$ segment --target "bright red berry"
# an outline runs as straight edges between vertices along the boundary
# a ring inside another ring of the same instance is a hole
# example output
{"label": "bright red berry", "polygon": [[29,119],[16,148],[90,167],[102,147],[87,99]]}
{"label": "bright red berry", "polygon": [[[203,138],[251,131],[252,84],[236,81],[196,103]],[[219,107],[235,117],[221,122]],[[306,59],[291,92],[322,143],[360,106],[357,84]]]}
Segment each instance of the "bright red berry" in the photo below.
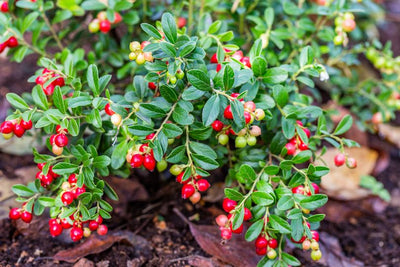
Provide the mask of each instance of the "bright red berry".
{"label": "bright red berry", "polygon": [[221,237],[226,240],[227,240],[231,239],[232,235],[232,233],[231,229],[227,228],[222,228],[221,231]]}
{"label": "bright red berry", "polygon": [[64,229],[68,229],[72,226],[65,217],[64,219],[61,219],[60,223],[63,228]]}
{"label": "bright red berry", "polygon": [[241,64],[242,63],[249,68],[251,68],[250,58],[248,57],[244,57],[240,59]]}
{"label": "bright red berry", "polygon": [[56,79],[51,83],[55,86],[58,86],[63,87],[65,84],[65,82],[64,78],[60,77]]}
{"label": "bright red berry", "polygon": [[51,236],[55,237],[61,234],[63,230],[63,228],[60,224],[56,223],[55,223],[51,225],[50,225],[49,229],[50,233]]}
{"label": "bright red berry", "polygon": [[149,82],[148,85],[149,89],[154,90],[158,89],[157,88],[157,85],[153,82]]}
{"label": "bright red berry", "polygon": [[298,145],[298,148],[303,151],[306,150],[308,150],[308,145],[302,142]]}
{"label": "bright red berry", "polygon": [[185,184],[182,188],[181,193],[183,199],[186,199],[190,197],[195,193],[195,189],[193,185],[189,184]]}
{"label": "bright red berry", "polygon": [[5,121],[1,124],[0,129],[1,133],[8,134],[13,132],[14,128],[14,124],[10,121]]}
{"label": "bright red berry", "polygon": [[217,64],[216,71],[218,72],[222,69],[222,65],[221,64]]}
{"label": "bright red berry", "polygon": [[240,227],[234,230],[233,229],[231,224],[231,229],[233,233],[237,234],[241,234],[243,231],[243,224],[241,224]]}
{"label": "bright red berry", "polygon": [[104,20],[100,22],[100,31],[104,33],[105,33],[109,32],[111,28],[111,24],[110,21],[106,20]]}
{"label": "bright red berry", "polygon": [[213,54],[210,60],[211,63],[217,64],[218,63],[217,54],[215,54],[217,53]]}
{"label": "bright red berry", "polygon": [[296,151],[296,146],[290,142],[291,143],[287,143],[285,146],[287,150],[287,154],[290,155],[294,155]]}
{"label": "bright red berry", "polygon": [[222,227],[226,226],[227,222],[228,224],[228,219],[226,215],[220,214],[222,215],[217,216],[216,219],[215,219],[218,226]]}
{"label": "bright red berry", "polygon": [[197,187],[200,192],[203,192],[207,190],[210,186],[209,182],[205,179],[201,179],[197,181]]}
{"label": "bright red berry", "polygon": [[61,127],[61,125],[57,125],[56,128],[56,132],[60,134],[63,133],[63,134],[67,134],[68,132],[68,130],[64,128]]}
{"label": "bright red berry", "polygon": [[68,137],[64,134],[59,134],[57,135],[56,135],[54,139],[54,143],[59,147],[64,147],[68,145]]}
{"label": "bright red berry", "polygon": [[86,192],[86,191],[85,187],[79,187],[77,188],[76,189],[75,194],[75,198],[76,198],[80,195]]}
{"label": "bright red berry", "polygon": [[177,20],[177,27],[180,28],[184,28],[182,27],[186,26],[187,21],[186,18],[182,17],[179,17]]}
{"label": "bright red berry", "polygon": [[89,222],[89,229],[92,231],[94,231],[98,229],[99,225],[97,222],[92,220],[92,221]]}
{"label": "bright red berry", "polygon": [[244,113],[245,123],[248,124],[251,122],[252,117],[250,113],[246,111]]}
{"label": "bright red berry", "polygon": [[156,162],[153,156],[151,155],[145,155],[143,161],[143,165],[147,170],[152,171],[155,169],[156,163]]}
{"label": "bright red berry", "polygon": [[54,84],[50,83],[52,84],[50,84],[45,88],[43,90],[45,94],[45,95],[49,96],[53,94],[55,88]]}
{"label": "bright red berry", "polygon": [[244,208],[244,220],[247,221],[251,219],[252,218],[252,214],[250,210],[248,208]]}
{"label": "bright red berry", "polygon": [[99,225],[97,229],[97,233],[100,235],[106,235],[108,231],[108,229],[106,225],[102,224],[100,225]]}
{"label": "bright red berry", "polygon": [[74,174],[71,174],[68,178],[68,182],[71,184],[75,184],[77,182],[77,178],[76,174],[72,173]]}
{"label": "bright red berry", "polygon": [[357,167],[357,163],[356,159],[352,158],[347,158],[346,165],[348,168],[353,169]]}
{"label": "bright red berry", "polygon": [[9,218],[13,220],[19,220],[17,219],[21,218],[21,213],[19,209],[20,208],[12,208],[9,212]]}
{"label": "bright red berry", "polygon": [[307,136],[309,139],[311,135],[311,131],[307,128],[303,128],[303,130]]}
{"label": "bright red berry", "polygon": [[272,238],[272,240],[271,238],[268,242],[268,246],[273,249],[277,248],[278,244],[277,240]]}
{"label": "bright red berry", "polygon": [[83,235],[83,231],[82,229],[77,227],[73,227],[71,230],[70,235],[72,241],[75,242],[76,242],[82,239]]}
{"label": "bright red berry", "polygon": [[99,215],[96,219],[95,221],[100,225],[101,223],[102,225],[103,219],[100,215]]}
{"label": "bright red berry", "polygon": [[42,175],[41,178],[41,184],[43,187],[47,187],[49,185],[53,182],[53,177],[52,175],[48,173],[47,175]]}
{"label": "bright red berry", "polygon": [[14,124],[14,134],[18,137],[22,137],[25,132],[25,130],[20,124],[16,124],[15,126]]}
{"label": "bright red berry", "polygon": [[231,211],[236,207],[237,203],[236,201],[226,198],[223,201],[222,206],[225,211],[229,213]]}
{"label": "bright red berry", "polygon": [[256,248],[262,249],[260,248],[266,248],[268,245],[268,241],[265,237],[261,236],[260,236],[256,239],[255,244]]}
{"label": "bright red berry", "polygon": [[9,11],[8,3],[9,2],[5,1],[1,4],[0,8],[1,12],[4,12],[5,13]]}
{"label": "bright red berry", "polygon": [[62,203],[66,206],[70,205],[73,202],[74,198],[74,194],[71,192],[67,191],[63,193],[61,197]]}
{"label": "bright red berry", "polygon": [[256,110],[256,106],[254,102],[252,101],[248,101],[244,103],[244,109],[249,111],[250,112],[254,112]]}
{"label": "bright red berry", "polygon": [[132,156],[131,163],[132,168],[138,168],[142,166],[143,162],[143,156],[140,154],[135,154]]}
{"label": "bright red berry", "polygon": [[145,139],[148,140],[152,140],[154,138],[155,134],[156,133],[152,133],[148,135],[147,135]]}
{"label": "bright red berry", "polygon": [[111,116],[116,113],[111,109],[110,104],[111,103],[108,103],[106,104],[104,109],[107,115]]}
{"label": "bright red berry", "polygon": [[13,48],[17,46],[18,46],[18,40],[13,36],[11,37],[7,40],[7,43],[8,47]]}
{"label": "bright red berry", "polygon": [[304,187],[303,185],[299,185],[299,186],[292,188],[292,193],[295,194],[303,194],[304,192]]}
{"label": "bright red berry", "polygon": [[218,132],[222,130],[224,125],[221,121],[217,120],[215,120],[212,124],[212,128],[216,131]]}
{"label": "bright red berry", "polygon": [[334,158],[334,162],[337,167],[338,167],[342,166],[345,162],[346,160],[346,156],[342,153],[337,154]]}
{"label": "bright red berry", "polygon": [[31,213],[27,211],[23,211],[25,212],[22,212],[21,216],[21,220],[25,222],[25,223],[29,223],[31,222],[33,217]]}
{"label": "bright red berry", "polygon": [[313,187],[315,195],[316,194],[318,194],[320,190],[318,185],[316,183],[312,183],[312,187]]}
{"label": "bright red berry", "polygon": [[264,248],[256,248],[256,254],[262,256],[266,254],[267,252],[267,247],[262,247]]}
{"label": "bright red berry", "polygon": [[20,124],[21,124],[22,127],[26,130],[30,130],[32,127],[32,122],[31,120],[27,121],[21,120]]}
{"label": "bright red berry", "polygon": [[320,239],[319,233],[317,231],[313,230],[311,230],[312,238],[313,239],[318,242]]}
{"label": "bright red berry", "polygon": [[225,108],[224,113],[224,117],[227,119],[233,119],[233,113],[232,115],[231,105],[229,105]]}
{"label": "bright red berry", "polygon": [[291,241],[294,243],[299,244],[303,243],[303,242],[306,238],[306,236],[303,236],[299,241],[295,241],[291,236]]}
{"label": "bright red berry", "polygon": [[54,218],[53,218],[51,219],[50,219],[48,223],[49,225],[50,226],[54,224],[58,224],[58,220]]}
{"label": "bright red berry", "polygon": [[184,181],[182,181],[183,177],[185,172],[183,171],[178,175],[176,176],[176,180],[177,182],[182,184],[186,184],[188,183],[190,179],[188,179]]}

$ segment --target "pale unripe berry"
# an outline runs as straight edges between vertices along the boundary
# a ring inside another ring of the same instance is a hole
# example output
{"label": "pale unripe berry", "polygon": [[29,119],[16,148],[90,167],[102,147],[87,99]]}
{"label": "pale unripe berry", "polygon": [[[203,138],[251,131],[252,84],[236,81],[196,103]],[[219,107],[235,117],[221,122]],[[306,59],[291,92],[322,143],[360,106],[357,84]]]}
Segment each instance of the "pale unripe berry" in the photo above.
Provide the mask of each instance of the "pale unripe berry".
{"label": "pale unripe berry", "polygon": [[318,250],[319,249],[319,245],[317,241],[314,240],[312,241],[310,246],[312,250]]}
{"label": "pale unripe berry", "polygon": [[321,251],[319,250],[314,250],[311,252],[311,256],[312,260],[317,261],[320,259],[321,259],[322,255]]}
{"label": "pale unripe berry", "polygon": [[58,156],[62,154],[63,152],[63,147],[60,147],[54,144],[52,147],[52,152],[56,155]]}
{"label": "pale unripe berry", "polygon": [[61,187],[62,190],[64,191],[68,191],[70,188],[70,183],[68,182],[63,182],[62,186]]}
{"label": "pale unripe berry", "polygon": [[122,119],[121,115],[120,115],[116,113],[111,116],[111,121],[114,126],[119,126],[121,123]]}
{"label": "pale unripe berry", "polygon": [[277,255],[276,251],[273,249],[271,250],[269,250],[267,254],[267,257],[270,259],[275,259]]}
{"label": "pale unripe berry", "polygon": [[216,219],[215,219],[218,226],[225,227],[227,225],[228,221],[228,220],[227,216],[222,214],[222,215],[217,216]]}
{"label": "pale unripe berry", "polygon": [[193,205],[194,204],[195,204],[199,202],[201,198],[201,194],[198,192],[196,192],[189,198]]}
{"label": "pale unripe berry", "polygon": [[236,134],[239,136],[245,136],[247,132],[247,129],[245,128],[241,130],[240,129],[239,133]]}
{"label": "pale unripe berry", "polygon": [[305,240],[302,244],[303,251],[304,250],[309,250],[311,246],[311,242],[309,240]]}
{"label": "pale unripe berry", "polygon": [[252,127],[251,125],[250,131],[250,135],[251,135],[255,137],[260,136],[261,134],[261,128],[258,126],[257,125],[253,125]]}
{"label": "pale unripe berry", "polygon": [[256,109],[255,112],[255,118],[258,122],[259,121],[265,118],[265,114],[264,110],[260,109]]}

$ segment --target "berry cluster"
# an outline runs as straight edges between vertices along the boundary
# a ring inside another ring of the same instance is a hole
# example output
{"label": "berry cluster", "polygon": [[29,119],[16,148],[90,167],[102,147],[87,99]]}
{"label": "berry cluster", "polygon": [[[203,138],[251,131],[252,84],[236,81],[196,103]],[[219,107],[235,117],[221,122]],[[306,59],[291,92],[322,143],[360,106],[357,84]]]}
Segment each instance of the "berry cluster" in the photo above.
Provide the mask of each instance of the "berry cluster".
{"label": "berry cluster", "polygon": [[342,153],[338,153],[334,158],[334,162],[337,167],[339,167],[343,165],[345,163],[348,168],[353,169],[357,167],[357,163],[356,159],[349,157],[346,155]]}
{"label": "berry cluster", "polygon": [[36,179],[39,179],[41,184],[41,186],[46,187],[50,185],[53,181],[59,177],[59,175],[53,172],[52,167],[51,165],[49,168],[47,174],[45,174],[43,173],[43,169],[46,164],[45,162],[43,163],[39,163],[37,166],[39,170],[36,175]]}
{"label": "berry cluster", "polygon": [[[292,237],[291,240],[292,242],[297,244],[301,244],[303,249],[303,250],[307,250],[311,249],[311,257],[314,261],[318,261],[322,256],[322,254],[319,248],[319,243],[320,237],[318,232],[314,230],[309,231],[311,232],[312,237],[310,240],[305,234],[299,241],[295,241]],[[310,230],[310,224],[307,222],[304,227],[308,227]]]}
{"label": "berry cluster", "polygon": [[13,220],[17,220],[20,219],[24,222],[26,223],[30,223],[31,222],[33,217],[32,214],[24,209],[24,205],[23,204],[22,208],[12,208],[9,213],[9,218]]}
{"label": "berry cluster", "polygon": [[150,44],[150,42],[148,41],[144,41],[141,43],[140,43],[136,41],[132,41],[129,46],[130,50],[129,58],[131,61],[135,60],[138,65],[142,65],[143,64],[147,61],[151,62],[153,61],[153,57],[151,52],[143,52],[143,50],[146,46]]}
{"label": "berry cluster", "polygon": [[367,49],[366,54],[365,53],[367,59],[373,64],[375,68],[379,69],[381,72],[388,73],[388,74],[393,73],[394,70],[398,70],[400,66],[400,57],[393,58],[393,56],[389,53],[382,52],[378,50],[371,46]]}
{"label": "berry cluster", "polygon": [[15,119],[15,120],[8,121],[4,121],[0,126],[0,131],[5,139],[9,139],[14,135],[18,137],[19,138],[23,136],[26,130],[30,130],[32,127],[32,122],[31,120],[27,121],[25,121],[21,118],[20,120]]}
{"label": "berry cluster", "polygon": [[153,150],[154,149],[150,148],[148,143],[145,143],[135,147],[134,149],[130,149],[127,154],[126,157],[127,162],[130,163],[131,167],[134,168],[139,168],[143,166],[144,167],[148,170],[153,172],[156,166],[156,161],[154,157]]}
{"label": "berry cluster", "polygon": [[68,206],[76,199],[82,194],[86,192],[86,187],[83,183],[82,187],[78,187],[77,184],[77,176],[76,174],[72,174],[68,177],[68,181],[64,182],[61,187],[63,191],[61,195],[61,199],[62,203],[66,206]]}
{"label": "berry cluster", "polygon": [[[296,133],[295,135],[285,146],[285,147],[287,151],[287,155],[294,155],[301,151],[307,150],[309,149],[307,144],[303,142],[303,141],[300,137],[300,136],[296,129]],[[301,121],[297,121],[297,125],[299,125],[302,129],[308,138],[310,138],[311,134],[310,130],[308,128],[304,127],[302,122]]]}
{"label": "berry cluster", "polygon": [[[310,196],[313,194],[311,191],[311,188],[303,186],[304,185],[300,185],[291,189],[293,194],[298,194]],[[315,183],[311,183],[312,188],[313,188],[314,194],[318,194],[320,190],[318,185]]]}
{"label": "berry cluster", "polygon": [[204,192],[210,188],[210,183],[204,178],[200,175],[196,174],[186,177],[185,173],[185,169],[181,166],[177,165],[172,165],[170,169],[171,174],[176,176],[176,181],[183,185],[181,192],[182,199],[188,199],[194,204],[198,203],[201,198],[200,192]]}
{"label": "berry cluster", "polygon": [[[223,62],[230,62],[232,58],[240,62],[246,67],[251,68],[251,64],[250,59],[251,58],[243,56],[243,52],[240,50],[238,50],[234,52],[228,49],[224,48],[224,50],[226,54]],[[222,62],[219,62],[217,57],[217,53],[214,53],[211,58],[210,61],[211,63],[216,64],[217,64],[216,71],[219,72],[222,68]]]}
{"label": "berry cluster", "polygon": [[6,47],[13,48],[18,46],[19,44],[17,39],[13,36],[12,36],[4,42],[2,43],[0,43],[0,53],[2,53],[4,51]]}
{"label": "berry cluster", "polygon": [[353,14],[349,12],[347,12],[335,18],[335,29],[336,35],[333,40],[335,45],[342,45],[342,44],[346,46],[348,42],[348,38],[347,33],[352,31],[355,29],[356,25],[355,18]]}
{"label": "berry cluster", "polygon": [[114,13],[114,20],[115,21],[111,22],[108,20],[106,12],[102,11],[97,14],[97,18],[92,21],[89,25],[88,28],[91,33],[96,33],[100,30],[103,33],[107,33],[111,30],[111,26],[119,23],[123,20],[122,19],[121,15],[117,12]]}
{"label": "berry cluster", "polygon": [[72,227],[70,231],[70,237],[73,242],[76,242],[80,240],[84,237],[89,237],[93,231],[97,231],[98,235],[103,235],[107,234],[108,230],[106,225],[102,224],[103,220],[102,216],[98,216],[97,219],[83,222],[79,220],[75,220],[73,214],[68,218],[61,219],[57,218],[49,219],[49,231],[51,236],[55,237],[61,235],[64,229],[68,229]]}
{"label": "berry cluster", "polygon": [[[212,123],[212,127],[214,131],[218,132],[217,136],[218,142],[222,145],[226,145],[229,141],[229,135],[235,135],[235,146],[238,148],[243,148],[247,146],[245,145],[254,146],[257,142],[256,137],[261,135],[261,128],[255,125],[251,126],[250,125],[255,120],[259,121],[265,118],[265,112],[261,109],[256,109],[256,104],[252,101],[248,101],[243,104],[244,106],[244,115],[246,127],[237,133],[234,132],[230,124],[225,125],[222,121],[216,120]],[[231,105],[228,105],[225,109],[223,114],[224,118],[230,121],[233,119],[233,115]],[[233,98],[236,98],[240,95],[237,93],[232,93],[230,96]],[[243,99],[240,99],[241,102],[244,102]]]}
{"label": "berry cluster", "polygon": [[63,148],[68,145],[69,139],[68,141],[67,133],[68,135],[68,130],[64,128],[63,128],[59,125],[57,125],[56,128],[56,133],[58,134],[51,135],[49,140],[52,147],[52,152],[56,155],[61,155],[63,152]]}
{"label": "berry cluster", "polygon": [[[44,91],[45,95],[50,96],[52,95],[56,86],[60,86],[61,87],[65,85],[65,81],[63,77],[53,71],[46,68],[42,71],[42,75],[40,75],[36,78],[35,82],[42,87],[43,91]],[[51,79],[52,80],[49,84],[48,81]]]}
{"label": "berry cluster", "polygon": [[[237,202],[233,200],[226,198],[223,201],[222,206],[225,212],[229,213],[228,216],[224,215],[220,215],[216,218],[216,222],[219,227],[221,232],[221,236],[224,240],[228,240],[232,238],[232,233],[239,234],[243,232],[243,222],[237,229],[233,229],[233,225],[232,224],[234,217],[235,216],[233,212],[237,206]],[[252,214],[250,210],[249,209],[245,207],[244,210],[244,221],[248,221],[252,218]]]}
{"label": "berry cluster", "polygon": [[113,125],[117,127],[120,126],[121,122],[122,122],[122,118],[120,114],[114,112],[111,108],[111,107],[110,103],[107,103],[104,108],[106,114],[110,116],[111,116],[111,121]]}

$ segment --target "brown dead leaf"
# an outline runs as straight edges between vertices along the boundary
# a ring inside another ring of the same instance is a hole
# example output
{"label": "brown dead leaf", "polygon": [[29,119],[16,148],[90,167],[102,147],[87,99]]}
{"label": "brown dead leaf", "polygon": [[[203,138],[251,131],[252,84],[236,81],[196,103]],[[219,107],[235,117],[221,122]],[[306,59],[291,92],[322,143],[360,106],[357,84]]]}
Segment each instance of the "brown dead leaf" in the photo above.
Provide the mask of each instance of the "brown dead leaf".
{"label": "brown dead leaf", "polygon": [[386,140],[400,148],[400,127],[387,124],[379,124],[378,127],[378,131],[380,136]]}
{"label": "brown dead leaf", "polygon": [[234,234],[230,240],[224,244],[221,243],[220,231],[218,227],[214,225],[196,225],[190,222],[176,209],[174,210],[189,226],[191,232],[197,242],[204,251],[218,259],[231,265],[241,267],[252,266],[256,266],[261,258],[255,252],[254,245],[244,239],[244,234],[247,229],[244,229],[242,234]]}
{"label": "brown dead leaf", "polygon": [[136,248],[137,250],[141,250],[146,253],[150,253],[150,248],[147,240],[140,236],[135,235],[129,231],[121,231],[117,232],[110,232],[104,236],[100,236],[96,234],[91,235],[90,237],[83,242],[69,249],[64,250],[60,251],[55,255],[53,257],[54,260],[63,261],[73,263],[82,258],[88,255],[93,254],[99,253],[111,247],[114,243],[122,241],[126,241]]}
{"label": "brown dead leaf", "polygon": [[214,203],[221,201],[224,197],[224,193],[225,183],[221,182],[217,182],[219,183],[214,183],[207,191],[206,195],[202,197],[203,200],[207,202]]}
{"label": "brown dead leaf", "polygon": [[[323,160],[331,170],[328,175],[324,176],[322,179],[321,186],[329,197],[342,200],[351,200],[364,198],[370,195],[370,191],[359,187],[360,184],[361,176],[371,174],[378,158],[378,153],[375,151],[365,147],[359,148],[349,148],[345,150],[347,154],[357,160],[357,168],[353,169],[350,169],[345,166],[337,167],[334,164],[334,158],[338,151],[336,148],[328,148],[326,153],[322,157]],[[317,161],[316,165],[326,165],[321,161]]]}

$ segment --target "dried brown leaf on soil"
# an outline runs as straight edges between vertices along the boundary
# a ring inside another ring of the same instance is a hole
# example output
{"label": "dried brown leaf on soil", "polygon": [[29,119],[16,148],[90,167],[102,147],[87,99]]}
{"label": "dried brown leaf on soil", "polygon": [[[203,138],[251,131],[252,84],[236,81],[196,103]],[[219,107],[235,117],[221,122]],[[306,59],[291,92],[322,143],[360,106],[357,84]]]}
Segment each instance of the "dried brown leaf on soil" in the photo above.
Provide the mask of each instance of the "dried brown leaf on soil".
{"label": "dried brown leaf on soil", "polygon": [[[328,148],[326,152],[322,157],[323,160],[330,169],[330,173],[325,176],[322,179],[321,185],[327,195],[332,198],[343,200],[352,200],[364,198],[370,195],[370,191],[360,187],[360,181],[362,176],[371,174],[375,166],[378,156],[377,152],[366,147],[359,148],[349,148],[345,150],[346,153],[357,160],[357,168],[353,169],[347,168],[346,166],[336,167],[334,164],[334,158],[338,151],[336,148]],[[318,165],[326,165],[321,161],[319,160],[315,163]]]}
{"label": "dried brown leaf on soil", "polygon": [[138,250],[142,250],[146,253],[149,253],[150,249],[149,245],[146,239],[140,236],[135,235],[129,231],[121,231],[117,232],[110,232],[104,236],[100,236],[96,234],[91,235],[90,237],[83,242],[69,249],[64,250],[60,251],[55,255],[53,257],[54,260],[64,261],[68,262],[73,263],[86,256],[92,254],[96,254],[106,250],[112,246],[115,242],[125,241],[129,243],[133,246]]}

